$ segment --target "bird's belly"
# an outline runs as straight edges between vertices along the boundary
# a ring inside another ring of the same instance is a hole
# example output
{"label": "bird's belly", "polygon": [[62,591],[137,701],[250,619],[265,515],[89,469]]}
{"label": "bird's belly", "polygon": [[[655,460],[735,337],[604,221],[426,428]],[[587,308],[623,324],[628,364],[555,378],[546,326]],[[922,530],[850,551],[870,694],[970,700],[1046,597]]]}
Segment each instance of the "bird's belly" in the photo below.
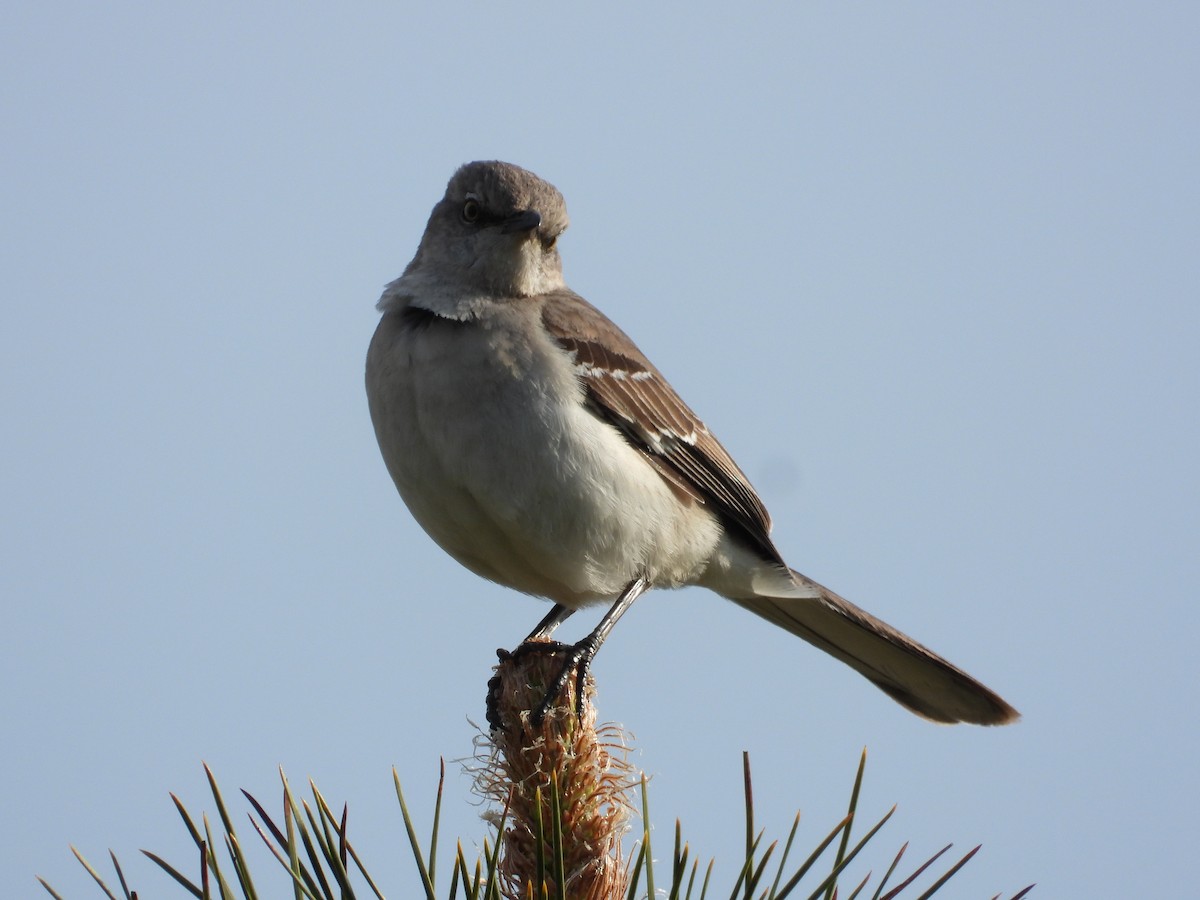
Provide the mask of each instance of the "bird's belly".
{"label": "bird's belly", "polygon": [[[384,451],[395,483],[414,517],[446,552],[475,573],[521,591],[550,598],[571,607],[614,597],[635,577],[644,573],[655,585],[672,586],[696,581],[701,575],[721,532],[715,518],[701,506],[682,503],[650,465],[615,429],[595,417],[583,405],[578,389],[551,390],[511,371],[504,361],[482,354],[460,354],[458,365],[431,367],[432,361],[413,360],[389,394],[372,402],[372,412]],[[478,360],[474,365],[461,365],[463,358]]]}

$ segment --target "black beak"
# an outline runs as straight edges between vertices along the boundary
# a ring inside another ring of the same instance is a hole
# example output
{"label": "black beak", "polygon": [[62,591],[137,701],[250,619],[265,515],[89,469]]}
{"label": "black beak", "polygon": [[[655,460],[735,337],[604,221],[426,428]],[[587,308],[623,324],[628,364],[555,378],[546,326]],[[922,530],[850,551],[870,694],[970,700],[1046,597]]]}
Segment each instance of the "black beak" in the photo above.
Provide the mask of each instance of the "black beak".
{"label": "black beak", "polygon": [[501,232],[506,234],[532,231],[541,225],[541,214],[534,209],[520,211],[504,219],[500,227]]}

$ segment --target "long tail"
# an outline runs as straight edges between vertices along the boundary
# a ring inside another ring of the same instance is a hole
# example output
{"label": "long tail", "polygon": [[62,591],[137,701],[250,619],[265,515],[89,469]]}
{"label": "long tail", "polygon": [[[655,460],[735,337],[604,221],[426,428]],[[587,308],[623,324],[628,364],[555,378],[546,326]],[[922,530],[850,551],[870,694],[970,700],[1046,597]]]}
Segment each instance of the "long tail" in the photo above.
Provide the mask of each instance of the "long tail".
{"label": "long tail", "polygon": [[1007,724],[1019,718],[1019,713],[990,689],[911,638],[792,569],[797,591],[778,591],[792,596],[759,596],[732,599],[745,608],[809,642],[858,671],[895,700],[920,716],[942,723],[964,722],[985,725]]}

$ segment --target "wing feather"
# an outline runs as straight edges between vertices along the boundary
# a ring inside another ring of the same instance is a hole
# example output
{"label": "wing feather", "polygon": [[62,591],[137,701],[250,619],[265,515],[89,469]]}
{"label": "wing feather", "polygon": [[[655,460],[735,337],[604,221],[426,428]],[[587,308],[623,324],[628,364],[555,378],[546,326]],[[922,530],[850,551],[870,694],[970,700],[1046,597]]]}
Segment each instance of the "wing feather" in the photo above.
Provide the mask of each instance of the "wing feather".
{"label": "wing feather", "polygon": [[594,413],[617,428],[632,445],[644,453],[672,488],[683,488],[695,501],[707,504],[728,524],[733,524],[770,558],[783,563],[769,536],[771,520],[763,503],[731,456],[638,348],[615,324],[580,296],[565,291],[546,296],[542,312],[543,323],[556,342],[572,356],[578,377],[586,389],[588,403]]}

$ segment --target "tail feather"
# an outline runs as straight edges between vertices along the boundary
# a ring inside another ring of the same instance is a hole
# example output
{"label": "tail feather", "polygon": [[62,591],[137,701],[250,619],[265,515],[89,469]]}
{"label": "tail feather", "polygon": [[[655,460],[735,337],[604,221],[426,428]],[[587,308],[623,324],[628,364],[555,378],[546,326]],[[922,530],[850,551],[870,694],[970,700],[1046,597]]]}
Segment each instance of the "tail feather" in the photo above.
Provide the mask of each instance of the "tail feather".
{"label": "tail feather", "polygon": [[738,604],[807,641],[855,669],[899,703],[924,718],[943,723],[964,722],[985,725],[1007,724],[1019,718],[1017,711],[981,683],[899,631],[799,573],[792,571],[798,589],[793,596],[758,596],[734,599]]}

